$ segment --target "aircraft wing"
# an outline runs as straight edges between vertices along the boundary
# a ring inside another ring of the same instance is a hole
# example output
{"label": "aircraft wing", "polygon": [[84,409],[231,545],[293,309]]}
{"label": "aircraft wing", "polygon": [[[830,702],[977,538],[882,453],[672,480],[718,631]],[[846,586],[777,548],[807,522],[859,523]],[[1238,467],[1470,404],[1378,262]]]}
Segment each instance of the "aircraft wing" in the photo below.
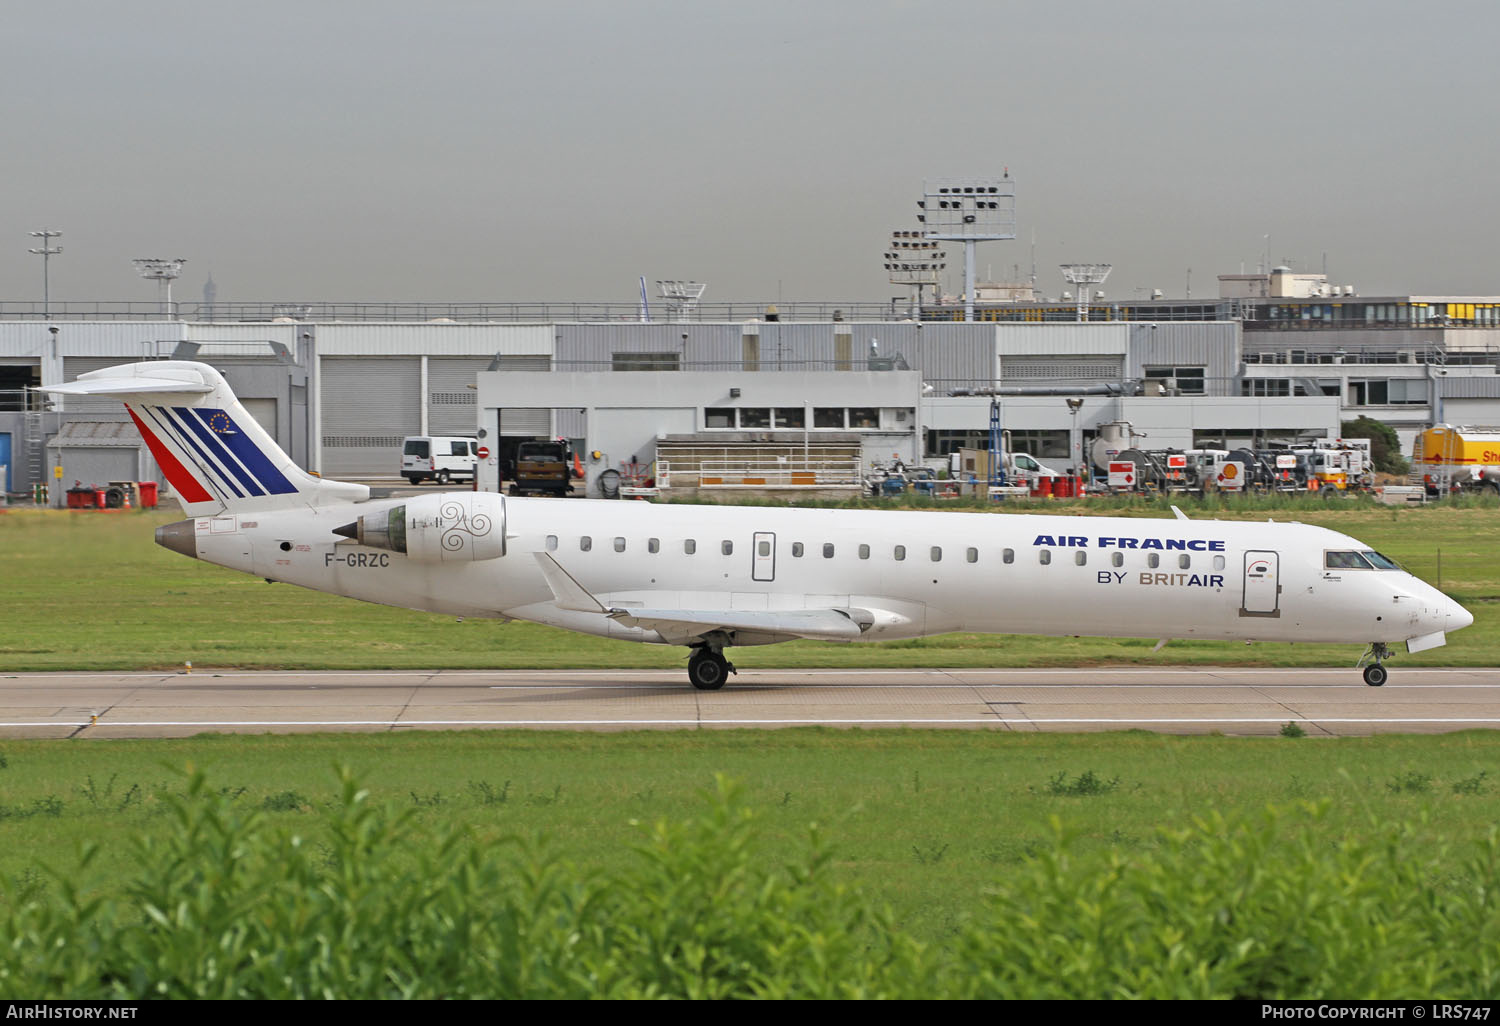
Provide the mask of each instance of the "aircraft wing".
{"label": "aircraft wing", "polygon": [[818,640],[853,640],[861,635],[862,629],[854,618],[855,610],[846,611],[833,608],[779,611],[650,609],[630,607],[610,609],[607,615],[624,625],[655,630],[665,638],[691,638],[717,630],[750,632],[758,634],[785,635]]}
{"label": "aircraft wing", "polygon": [[574,611],[599,613],[630,627],[654,630],[670,643],[684,643],[715,631],[742,632],[785,640],[800,638],[849,641],[859,637],[874,619],[865,610],[833,608],[773,611],[753,610],[702,610],[606,606],[591,594],[549,554],[537,551],[534,556],[554,596],[554,603],[558,608]]}

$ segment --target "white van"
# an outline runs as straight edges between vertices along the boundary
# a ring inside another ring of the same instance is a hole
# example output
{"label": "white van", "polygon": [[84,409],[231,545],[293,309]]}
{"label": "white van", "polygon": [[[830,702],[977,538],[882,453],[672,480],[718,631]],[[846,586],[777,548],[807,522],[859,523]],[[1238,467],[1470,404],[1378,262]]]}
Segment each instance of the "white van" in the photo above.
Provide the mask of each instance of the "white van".
{"label": "white van", "polygon": [[404,439],[400,473],[413,485],[430,478],[441,484],[459,480],[471,481],[476,474],[478,442],[473,438],[453,436],[412,436]]}

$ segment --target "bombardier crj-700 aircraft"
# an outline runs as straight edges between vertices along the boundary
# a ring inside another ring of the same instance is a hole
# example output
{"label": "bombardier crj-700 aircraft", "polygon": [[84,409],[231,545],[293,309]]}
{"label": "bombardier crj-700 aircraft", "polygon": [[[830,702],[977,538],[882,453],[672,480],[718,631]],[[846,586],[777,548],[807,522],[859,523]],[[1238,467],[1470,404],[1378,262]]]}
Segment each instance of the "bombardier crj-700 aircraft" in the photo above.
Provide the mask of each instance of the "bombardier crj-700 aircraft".
{"label": "bombardier crj-700 aircraft", "polygon": [[190,518],[160,527],[155,540],[172,551],[259,576],[374,602],[461,616],[527,620],[605,637],[690,647],[689,678],[699,690],[718,690],[732,671],[725,649],[805,638],[846,642],[902,639],[957,631],[1368,644],[1363,679],[1373,687],[1386,683],[1385,659],[1394,643],[1414,652],[1444,644],[1446,632],[1472,624],[1469,612],[1364,544],[1338,532],[1300,524],[1144,519],[706,506],[516,498],[472,491],[370,501],[367,486],[319,479],[298,469],[244,409],[217,370],[199,363],[162,360],[95,371],[50,392],[121,398]]}

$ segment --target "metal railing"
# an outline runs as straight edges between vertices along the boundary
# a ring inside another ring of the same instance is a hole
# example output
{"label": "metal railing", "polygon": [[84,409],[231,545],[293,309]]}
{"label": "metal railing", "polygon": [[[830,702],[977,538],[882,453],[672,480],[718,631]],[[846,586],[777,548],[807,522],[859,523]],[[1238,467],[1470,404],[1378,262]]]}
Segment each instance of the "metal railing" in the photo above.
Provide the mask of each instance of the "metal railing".
{"label": "metal railing", "polygon": [[802,489],[836,487],[862,488],[862,468],[858,457],[802,461],[746,454],[741,458],[676,461],[660,457],[656,462],[656,481],[659,488],[684,487],[733,489],[760,488]]}
{"label": "metal railing", "polygon": [[[54,302],[50,304],[50,320],[175,320],[220,323],[329,322],[366,321],[375,322],[564,323],[641,322],[639,303],[614,301],[470,302],[176,302],[168,314],[159,302],[131,301]],[[766,321],[768,313],[786,322],[886,321],[907,319],[903,303],[859,301],[843,302],[827,301],[781,302],[763,300],[700,303],[683,316],[668,316],[665,307],[650,307],[652,324]],[[0,320],[42,319],[45,313],[41,302],[0,301]]]}

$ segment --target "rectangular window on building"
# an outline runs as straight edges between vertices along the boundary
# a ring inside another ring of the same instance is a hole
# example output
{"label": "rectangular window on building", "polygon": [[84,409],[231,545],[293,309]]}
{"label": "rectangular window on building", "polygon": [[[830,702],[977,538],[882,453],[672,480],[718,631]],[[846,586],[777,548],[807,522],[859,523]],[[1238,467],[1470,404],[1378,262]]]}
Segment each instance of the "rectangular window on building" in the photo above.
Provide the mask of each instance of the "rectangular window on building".
{"label": "rectangular window on building", "polygon": [[774,426],[778,428],[799,429],[803,428],[805,424],[805,410],[801,408],[775,408],[774,413],[775,420]]}
{"label": "rectangular window on building", "polygon": [[872,408],[849,408],[848,413],[848,426],[852,429],[879,429],[879,410]]}
{"label": "rectangular window on building", "polygon": [[739,425],[741,429],[771,428],[771,412],[769,408],[761,408],[741,407],[739,411]]}
{"label": "rectangular window on building", "polygon": [[675,371],[680,369],[680,354],[676,352],[623,352],[612,354],[611,358],[613,371]]}
{"label": "rectangular window on building", "polygon": [[736,425],[735,408],[705,408],[704,427],[710,429],[733,429]]}
{"label": "rectangular window on building", "polygon": [[836,428],[841,429],[845,427],[845,410],[841,408],[816,407],[814,411],[814,428]]}

